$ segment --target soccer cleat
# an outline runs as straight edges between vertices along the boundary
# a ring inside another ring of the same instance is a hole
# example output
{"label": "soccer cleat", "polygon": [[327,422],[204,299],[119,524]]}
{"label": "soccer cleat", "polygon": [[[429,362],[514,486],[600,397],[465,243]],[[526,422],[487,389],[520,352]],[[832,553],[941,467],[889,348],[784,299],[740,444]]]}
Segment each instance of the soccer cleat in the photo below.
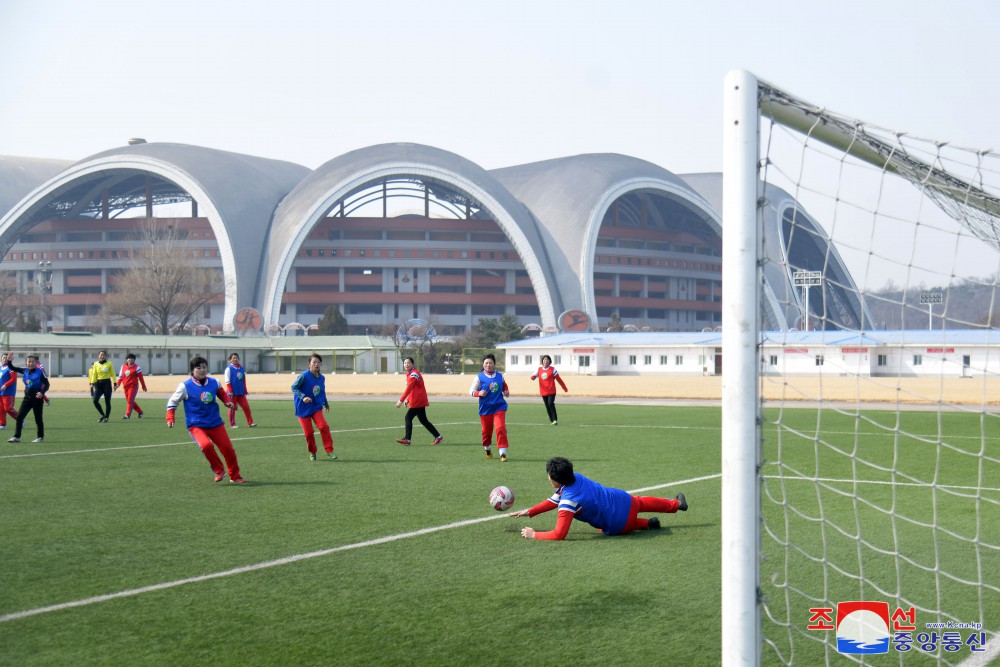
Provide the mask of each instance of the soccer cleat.
{"label": "soccer cleat", "polygon": [[248,481],[241,477],[237,477],[235,478],[231,478],[229,482],[239,484],[244,484]]}
{"label": "soccer cleat", "polygon": [[397,443],[402,444],[408,446],[411,444],[411,441],[407,439],[403,438],[395,440]]}
{"label": "soccer cleat", "polygon": [[44,438],[43,437],[39,437],[33,440],[32,439],[32,443],[42,443],[44,442]]}
{"label": "soccer cleat", "polygon": [[256,422],[252,422],[250,423],[249,423],[248,427],[252,428],[257,427],[257,426]]}
{"label": "soccer cleat", "polygon": [[688,511],[688,504],[685,497],[684,493],[679,493],[674,497],[679,503],[678,507],[678,511]]}
{"label": "soccer cleat", "polygon": [[486,458],[491,460],[493,458],[492,453],[490,449],[486,449],[485,452],[485,454]]}
{"label": "soccer cleat", "polygon": [[143,413],[138,413],[137,415],[137,419],[142,419],[143,417]]}
{"label": "soccer cleat", "polygon": [[125,415],[121,418],[124,420],[129,420],[131,418],[130,415]]}
{"label": "soccer cleat", "polygon": [[217,483],[223,480],[226,476],[226,472],[222,471],[220,472],[216,472],[215,474],[214,481]]}
{"label": "soccer cleat", "polygon": [[0,425],[0,430],[6,430],[6,425]]}
{"label": "soccer cleat", "polygon": [[558,425],[558,421],[556,420],[554,420],[550,423],[553,425]]}
{"label": "soccer cleat", "polygon": [[500,459],[501,462],[506,462],[507,460],[507,455],[505,454],[501,454]]}
{"label": "soccer cleat", "polygon": [[316,453],[310,453],[309,455],[309,459],[312,461],[316,461],[317,457]]}
{"label": "soccer cleat", "polygon": [[9,439],[8,438],[8,442],[13,443],[18,443],[20,442],[20,438],[15,436]]}
{"label": "soccer cleat", "polygon": [[432,445],[436,445],[441,443],[443,440],[443,436],[438,435],[440,436],[436,437],[432,443]]}
{"label": "soccer cleat", "polygon": [[651,517],[648,521],[647,529],[652,530],[656,530],[660,529],[661,525],[660,521],[658,517]]}
{"label": "soccer cleat", "polygon": [[329,460],[337,460],[338,458],[336,454],[332,452],[328,453]]}
{"label": "soccer cleat", "polygon": [[102,423],[106,420],[105,419],[102,414],[102,416],[98,419],[97,423]]}
{"label": "soccer cleat", "polygon": [[236,429],[240,428],[237,426],[239,425],[233,424],[229,426],[232,429]]}
{"label": "soccer cleat", "polygon": [[109,418],[110,417],[106,416],[101,420],[105,423],[107,423],[109,422]]}

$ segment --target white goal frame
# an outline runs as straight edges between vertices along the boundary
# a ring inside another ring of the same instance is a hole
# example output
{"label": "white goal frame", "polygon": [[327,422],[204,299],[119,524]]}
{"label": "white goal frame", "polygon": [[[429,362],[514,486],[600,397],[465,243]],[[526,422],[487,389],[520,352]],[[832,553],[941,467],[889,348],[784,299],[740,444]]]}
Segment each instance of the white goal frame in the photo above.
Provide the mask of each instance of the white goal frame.
{"label": "white goal frame", "polygon": [[722,377],[721,472],[721,590],[722,664],[726,667],[761,664],[761,621],[759,600],[760,494],[758,471],[761,454],[761,427],[757,375],[760,322],[758,299],[761,283],[756,254],[761,243],[756,202],[760,198],[758,172],[759,133],[758,82],[748,71],[730,71],[725,80],[722,277],[724,287],[722,338],[724,369]]}
{"label": "white goal frame", "polygon": [[[722,377],[721,478],[721,664],[730,667],[761,664],[764,641],[762,623],[764,610],[761,580],[763,427],[765,423],[761,400],[761,346],[764,340],[761,306],[765,291],[764,178],[770,156],[762,156],[762,118],[768,118],[881,171],[919,185],[920,194],[994,250],[1000,250],[1000,199],[995,186],[975,177],[968,180],[939,159],[924,160],[879,135],[880,129],[802,102],[743,70],[733,70],[724,79],[722,216],[723,220],[722,280],[724,288],[722,338],[724,369]],[[991,647],[987,660],[1000,654],[998,647]],[[991,151],[977,151],[973,155],[994,157]]]}

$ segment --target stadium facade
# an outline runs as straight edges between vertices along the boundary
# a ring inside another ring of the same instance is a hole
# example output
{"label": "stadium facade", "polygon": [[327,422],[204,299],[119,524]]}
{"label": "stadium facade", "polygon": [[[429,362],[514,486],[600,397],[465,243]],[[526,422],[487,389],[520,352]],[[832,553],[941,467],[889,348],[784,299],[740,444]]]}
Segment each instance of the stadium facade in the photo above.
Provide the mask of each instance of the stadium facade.
{"label": "stadium facade", "polygon": [[[270,334],[313,326],[331,304],[337,306],[355,333],[375,333],[413,319],[427,320],[439,334],[461,334],[483,318],[512,314],[522,325],[546,334],[576,327],[599,332],[616,314],[626,326],[664,331],[699,331],[721,326],[721,174],[676,175],[655,164],[620,154],[579,155],[488,171],[462,156],[429,146],[401,143],[370,146],[336,157],[315,170],[291,163],[195,146],[169,143],[136,143],[99,153],[74,163],[13,157],[0,158],[0,270],[15,293],[7,305],[36,311],[45,331],[125,332],[126,328],[102,309],[109,291],[128,288],[118,278],[142,252],[142,227],[167,225],[178,232],[195,268],[218,273],[218,290],[195,324],[204,332],[232,332],[237,313],[251,308],[261,314],[261,330]],[[821,232],[794,244],[782,233],[791,218],[810,220],[789,194],[771,189],[770,241],[764,300],[768,329],[797,327],[801,304],[790,280],[793,270],[821,269],[834,278],[823,287],[826,325],[858,330],[869,320],[843,262]]]}

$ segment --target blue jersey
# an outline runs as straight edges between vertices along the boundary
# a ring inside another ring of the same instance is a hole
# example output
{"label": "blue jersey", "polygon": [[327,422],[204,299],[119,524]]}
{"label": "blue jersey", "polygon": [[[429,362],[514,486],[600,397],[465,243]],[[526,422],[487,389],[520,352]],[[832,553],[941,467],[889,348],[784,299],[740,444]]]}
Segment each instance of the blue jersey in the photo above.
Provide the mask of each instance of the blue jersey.
{"label": "blue jersey", "polygon": [[[296,417],[306,418],[328,406],[325,390],[325,375],[314,376],[311,371],[307,370],[300,374],[291,387],[295,408]],[[313,402],[307,403],[302,400],[309,396]]]}
{"label": "blue jersey", "polygon": [[223,424],[217,399],[217,395],[220,389],[220,383],[212,377],[207,377],[204,386],[191,377],[184,382],[180,384],[167,404],[168,409],[175,408],[183,401],[187,428],[197,427],[207,429],[217,427]]}
{"label": "blue jersey", "polygon": [[558,505],[558,511],[567,510],[573,513],[575,518],[583,521],[609,535],[616,535],[624,528],[630,516],[632,496],[624,490],[604,486],[576,472],[574,484],[560,487],[549,500]]}
{"label": "blue jersey", "polygon": [[49,388],[49,382],[43,368],[37,365],[32,371],[26,368],[11,367],[11,371],[20,372],[24,386],[24,397],[32,399],[40,394],[44,394]]}
{"label": "blue jersey", "polygon": [[[0,371],[0,386],[1,386],[7,383],[14,372],[5,364]],[[0,395],[5,396],[16,396],[17,390],[16,382],[12,382],[10,386],[0,391]]]}
{"label": "blue jersey", "polygon": [[225,379],[227,384],[231,387],[233,395],[246,395],[246,372],[245,368],[241,366],[237,367],[231,364],[229,364],[225,372]]}
{"label": "blue jersey", "polygon": [[504,380],[501,372],[495,372],[492,377],[488,376],[484,371],[478,374],[480,389],[486,392],[485,396],[479,397],[479,413],[481,416],[494,414],[502,411],[506,411],[508,407],[503,395]]}

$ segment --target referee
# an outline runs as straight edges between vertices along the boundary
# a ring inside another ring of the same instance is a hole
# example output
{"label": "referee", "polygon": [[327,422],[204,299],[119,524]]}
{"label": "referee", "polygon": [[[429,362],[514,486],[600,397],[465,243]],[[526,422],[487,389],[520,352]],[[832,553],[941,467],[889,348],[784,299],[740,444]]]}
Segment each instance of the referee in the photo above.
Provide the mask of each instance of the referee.
{"label": "referee", "polygon": [[[112,363],[108,360],[106,351],[101,350],[98,355],[98,359],[89,370],[90,391],[94,405],[101,416],[97,423],[107,423],[111,413],[111,398],[113,390],[117,388],[117,377]],[[104,408],[102,409],[100,401],[104,397]]]}

